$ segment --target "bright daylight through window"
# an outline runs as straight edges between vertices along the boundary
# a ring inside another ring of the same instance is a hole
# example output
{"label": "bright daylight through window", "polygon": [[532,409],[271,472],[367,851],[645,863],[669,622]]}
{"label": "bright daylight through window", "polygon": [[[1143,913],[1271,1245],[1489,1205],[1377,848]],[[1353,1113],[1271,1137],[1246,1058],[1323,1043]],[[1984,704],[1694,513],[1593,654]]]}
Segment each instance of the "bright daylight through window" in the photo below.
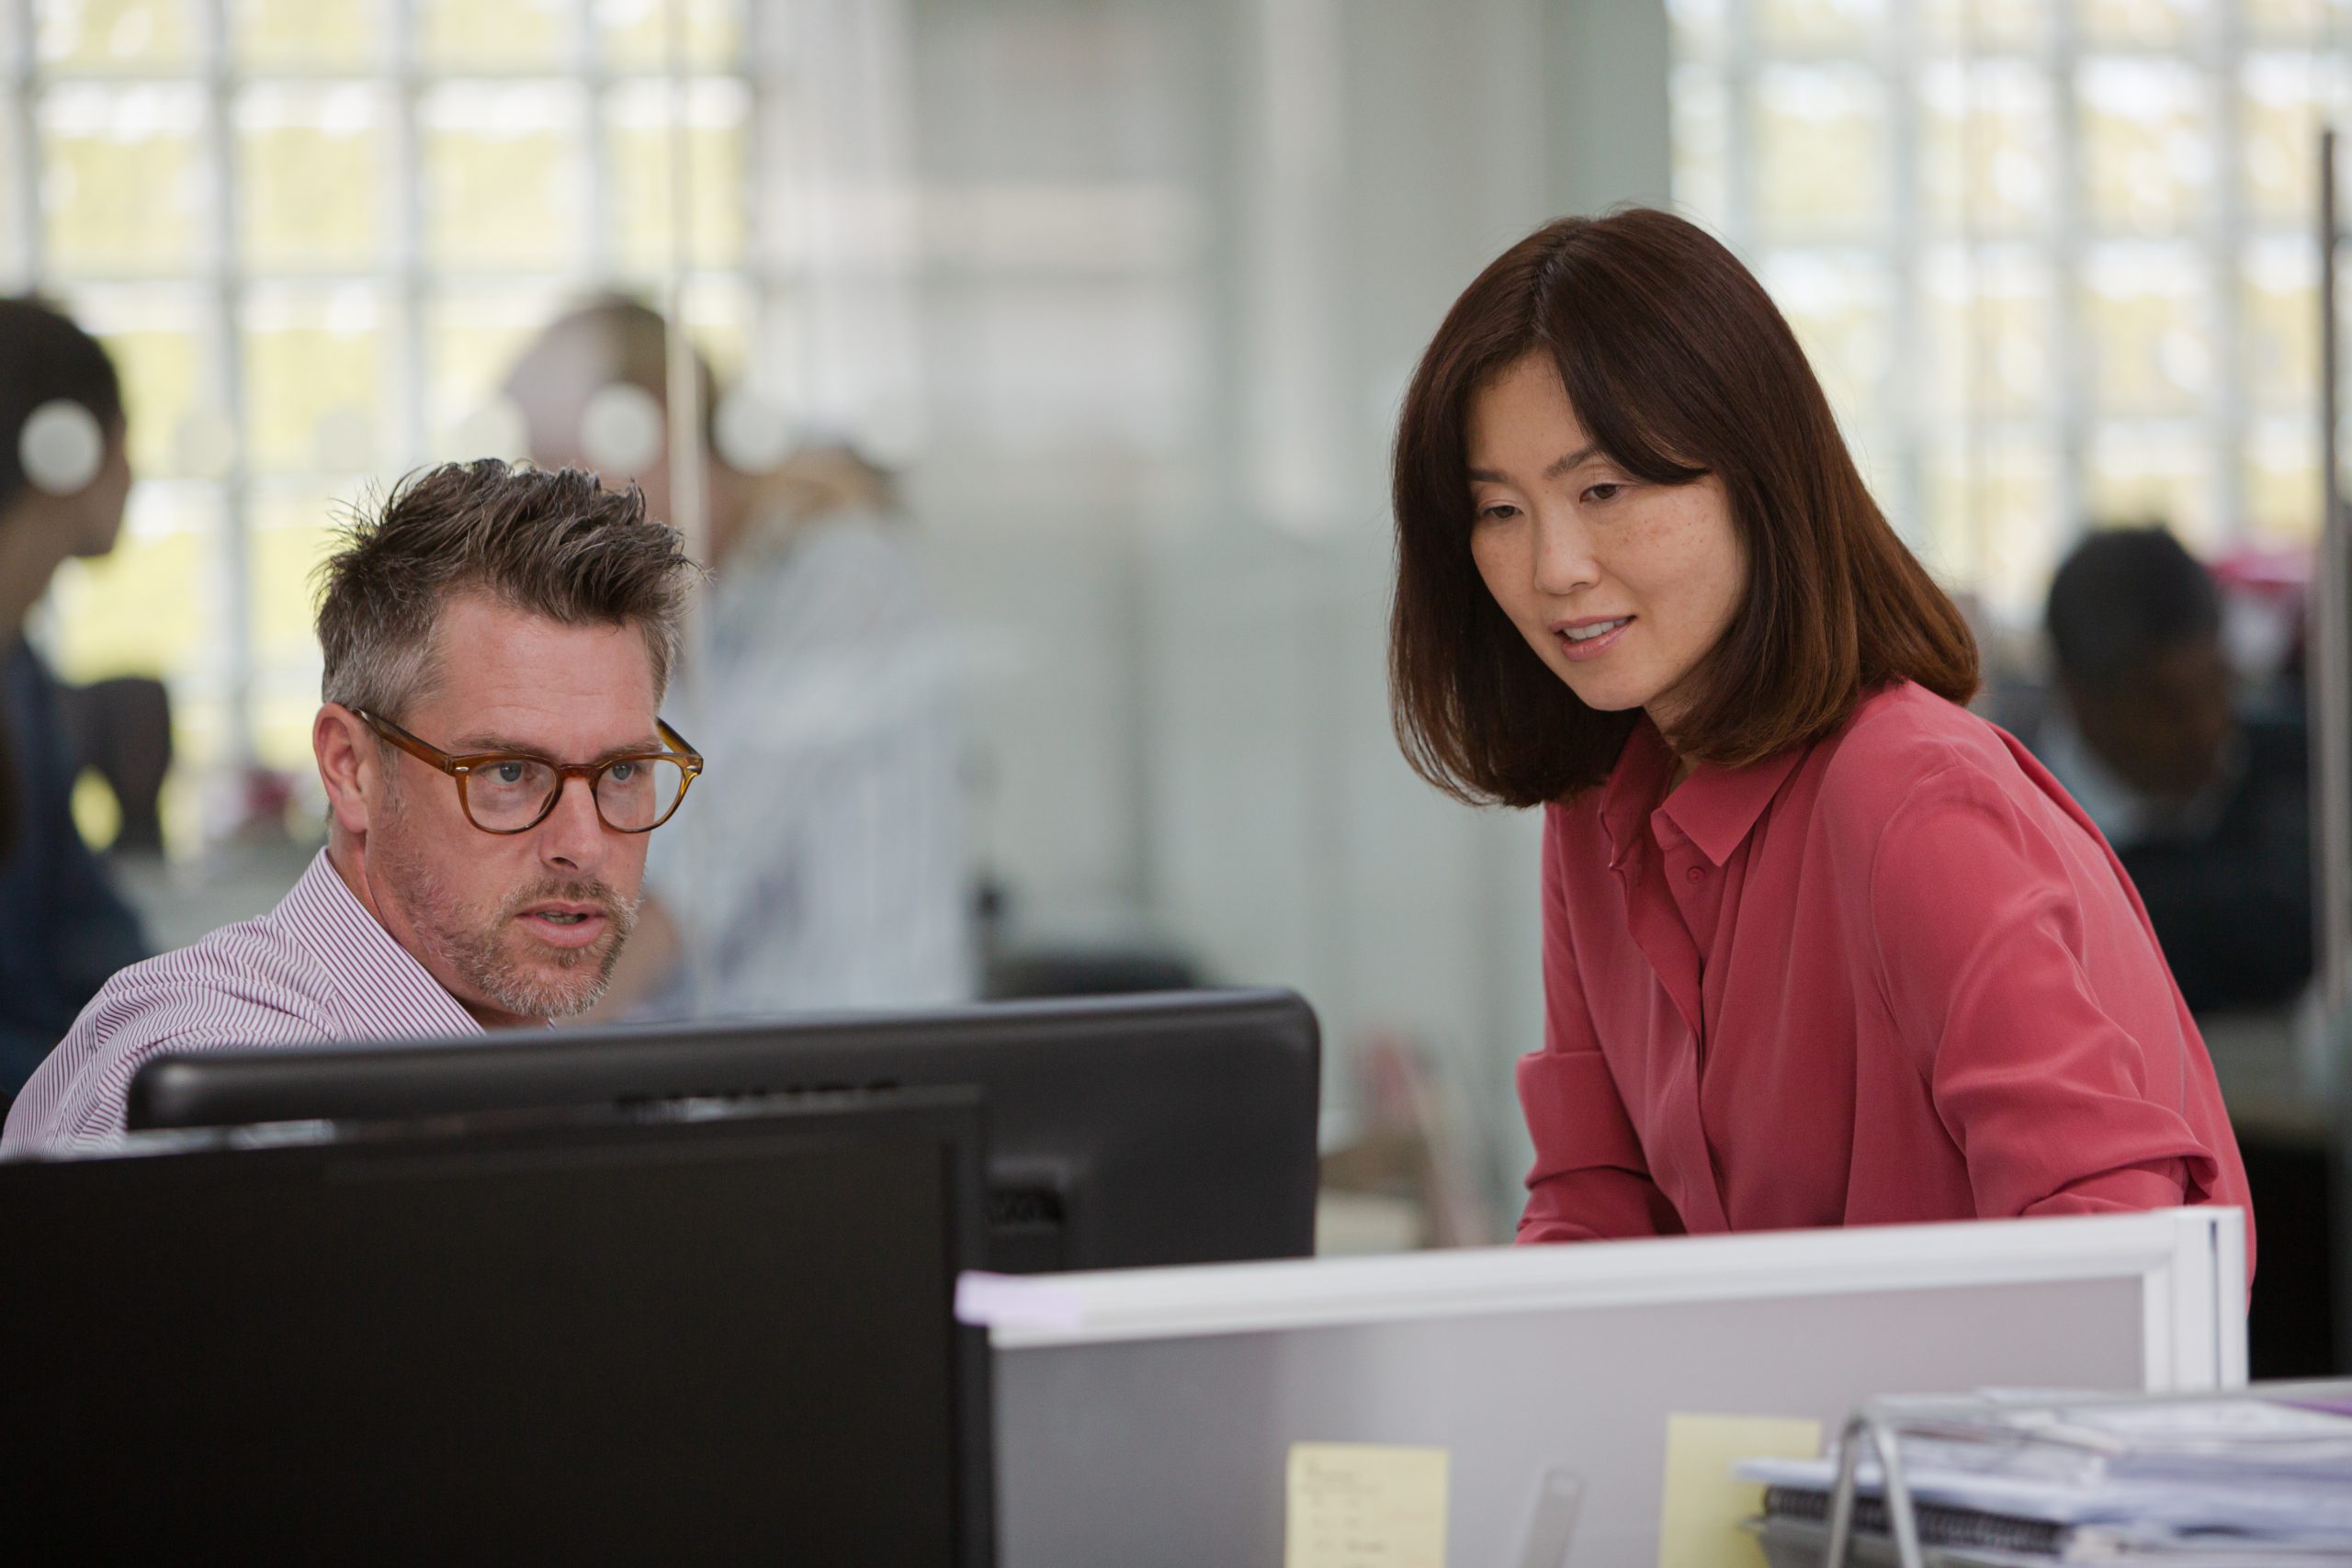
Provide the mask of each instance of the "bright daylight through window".
{"label": "bright daylight through window", "polygon": [[2036,615],[2050,572],[2085,525],[2164,519],[2199,550],[2306,544],[2318,523],[2316,141],[2324,116],[2346,104],[2345,53],[2352,13],[2340,0],[1673,0],[1676,198],[1758,266],[1805,342],[1883,505],[1940,574],[2013,624]]}
{"label": "bright daylight through window", "polygon": [[[520,456],[520,434],[494,398],[499,377],[537,325],[567,301],[603,287],[654,294],[673,260],[670,125],[684,119],[692,326],[725,376],[792,299],[785,247],[748,193],[786,186],[762,152],[789,144],[789,6],[690,0],[676,40],[656,0],[17,0],[0,8],[0,54],[16,113],[0,126],[0,290],[44,292],[97,332],[122,371],[138,477],[122,544],[109,558],[61,572],[51,618],[53,661],[67,681],[161,671],[171,684],[181,762],[165,806],[174,846],[186,847],[252,809],[253,764],[306,782],[318,676],[308,585],[340,504],[421,462],[493,452]],[[673,44],[684,45],[681,80],[669,77]]]}

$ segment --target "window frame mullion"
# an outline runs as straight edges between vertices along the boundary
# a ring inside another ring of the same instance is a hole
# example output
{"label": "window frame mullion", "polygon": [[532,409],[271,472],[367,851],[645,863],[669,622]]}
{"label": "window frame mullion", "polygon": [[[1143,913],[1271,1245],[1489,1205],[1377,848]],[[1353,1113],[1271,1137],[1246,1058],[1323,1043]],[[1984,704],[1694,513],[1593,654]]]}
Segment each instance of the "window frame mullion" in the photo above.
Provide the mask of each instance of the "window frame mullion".
{"label": "window frame mullion", "polygon": [[2052,202],[2045,259],[2052,276],[2052,336],[2059,348],[2051,407],[2051,428],[2057,468],[2054,490],[2062,513],[2051,520],[2054,559],[2072,548],[2091,510],[2091,430],[2095,418],[2088,389],[2090,361],[2083,270],[2088,248],[2085,214],[2090,209],[2086,141],[2079,90],[2083,46],[2073,3],[2053,6],[2043,61],[2052,87],[2056,150]]}
{"label": "window frame mullion", "polygon": [[1883,84],[1890,203],[1882,246],[1882,263],[1889,276],[1889,350],[1879,395],[1891,409],[1894,505],[1890,510],[1899,530],[1915,551],[1927,549],[1928,525],[1925,449],[1930,423],[1920,368],[1927,362],[1922,284],[1926,223],[1921,191],[1922,140],[1917,86],[1921,65],[1913,6],[1898,2],[1888,8],[1880,42],[1880,77]]}
{"label": "window frame mullion", "polygon": [[39,132],[39,102],[45,85],[39,64],[31,0],[5,0],[6,23],[13,38],[9,69],[11,99],[10,193],[16,211],[17,254],[5,260],[19,290],[38,288],[44,276],[45,241],[40,187],[43,175],[43,152]]}
{"label": "window frame mullion", "polygon": [[2211,457],[2207,492],[2217,541],[2228,547],[2243,543],[2248,535],[2246,469],[2251,420],[2245,355],[2245,240],[2254,232],[2246,187],[2245,69],[2248,38],[2241,2],[2216,5],[2206,43],[2216,166],[2208,202],[2204,248],[2210,295],[2211,396],[2203,412]]}
{"label": "window frame mullion", "polygon": [[383,213],[389,290],[392,300],[397,386],[394,442],[400,469],[424,463],[430,439],[429,370],[425,321],[431,296],[424,255],[424,165],[420,102],[424,88],[416,34],[418,22],[415,0],[378,0],[385,68],[380,78],[387,108],[387,191]]}
{"label": "window frame mullion", "polygon": [[580,209],[586,230],[582,254],[589,287],[600,291],[616,288],[620,271],[616,214],[612,200],[613,160],[609,134],[616,82],[600,45],[594,0],[571,0],[575,25],[572,66],[574,80],[582,96],[583,114],[582,141],[573,175],[584,182]]}

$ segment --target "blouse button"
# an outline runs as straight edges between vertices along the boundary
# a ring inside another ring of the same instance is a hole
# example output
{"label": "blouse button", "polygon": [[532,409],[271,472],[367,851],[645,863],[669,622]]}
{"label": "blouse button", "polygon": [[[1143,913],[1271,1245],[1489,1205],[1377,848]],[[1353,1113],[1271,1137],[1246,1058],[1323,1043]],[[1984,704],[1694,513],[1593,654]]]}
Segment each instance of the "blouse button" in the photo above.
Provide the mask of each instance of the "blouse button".
{"label": "blouse button", "polygon": [[1692,866],[1686,870],[1686,878],[1690,883],[1696,885],[1703,882],[1705,874],[1703,868]]}

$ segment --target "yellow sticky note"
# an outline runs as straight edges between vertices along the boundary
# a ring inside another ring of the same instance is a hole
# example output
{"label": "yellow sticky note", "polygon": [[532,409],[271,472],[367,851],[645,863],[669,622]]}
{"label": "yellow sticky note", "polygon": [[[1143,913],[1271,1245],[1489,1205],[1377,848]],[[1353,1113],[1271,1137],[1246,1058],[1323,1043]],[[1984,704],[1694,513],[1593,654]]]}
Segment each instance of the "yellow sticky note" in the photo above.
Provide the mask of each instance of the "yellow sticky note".
{"label": "yellow sticky note", "polygon": [[1444,1568],[1450,1455],[1442,1449],[1341,1443],[1295,1443],[1288,1458],[1285,1568]]}
{"label": "yellow sticky note", "polygon": [[1820,1425],[1816,1420],[1702,1415],[1675,1415],[1668,1416],[1657,1568],[1768,1568],[1762,1548],[1740,1525],[1762,1510],[1762,1486],[1735,1478],[1730,1468],[1738,1460],[1763,1457],[1811,1458],[1820,1452]]}

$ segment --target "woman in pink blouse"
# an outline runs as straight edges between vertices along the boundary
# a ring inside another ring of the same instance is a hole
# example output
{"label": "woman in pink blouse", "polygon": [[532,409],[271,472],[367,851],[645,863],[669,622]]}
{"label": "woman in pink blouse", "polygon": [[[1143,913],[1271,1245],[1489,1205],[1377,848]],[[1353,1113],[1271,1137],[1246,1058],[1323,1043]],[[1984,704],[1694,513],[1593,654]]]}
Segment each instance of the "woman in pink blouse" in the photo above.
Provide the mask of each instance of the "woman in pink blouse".
{"label": "woman in pink blouse", "polygon": [[1536,1149],[1522,1242],[2248,1202],[2245,1174],[2209,1059],[2128,878],[2087,818],[2017,741],[1961,706],[1977,687],[1977,651],[1961,615],[1892,531],[1858,474],[1798,344],[1760,286],[1721,244],[1668,213],[1634,210],[1547,225],[1492,263],[1448,313],[1408,389],[1394,461],[1399,559],[1390,657],[1397,731],[1416,768],[1468,801],[1543,807],[1546,1044],[1521,1063],[1519,1088]]}

